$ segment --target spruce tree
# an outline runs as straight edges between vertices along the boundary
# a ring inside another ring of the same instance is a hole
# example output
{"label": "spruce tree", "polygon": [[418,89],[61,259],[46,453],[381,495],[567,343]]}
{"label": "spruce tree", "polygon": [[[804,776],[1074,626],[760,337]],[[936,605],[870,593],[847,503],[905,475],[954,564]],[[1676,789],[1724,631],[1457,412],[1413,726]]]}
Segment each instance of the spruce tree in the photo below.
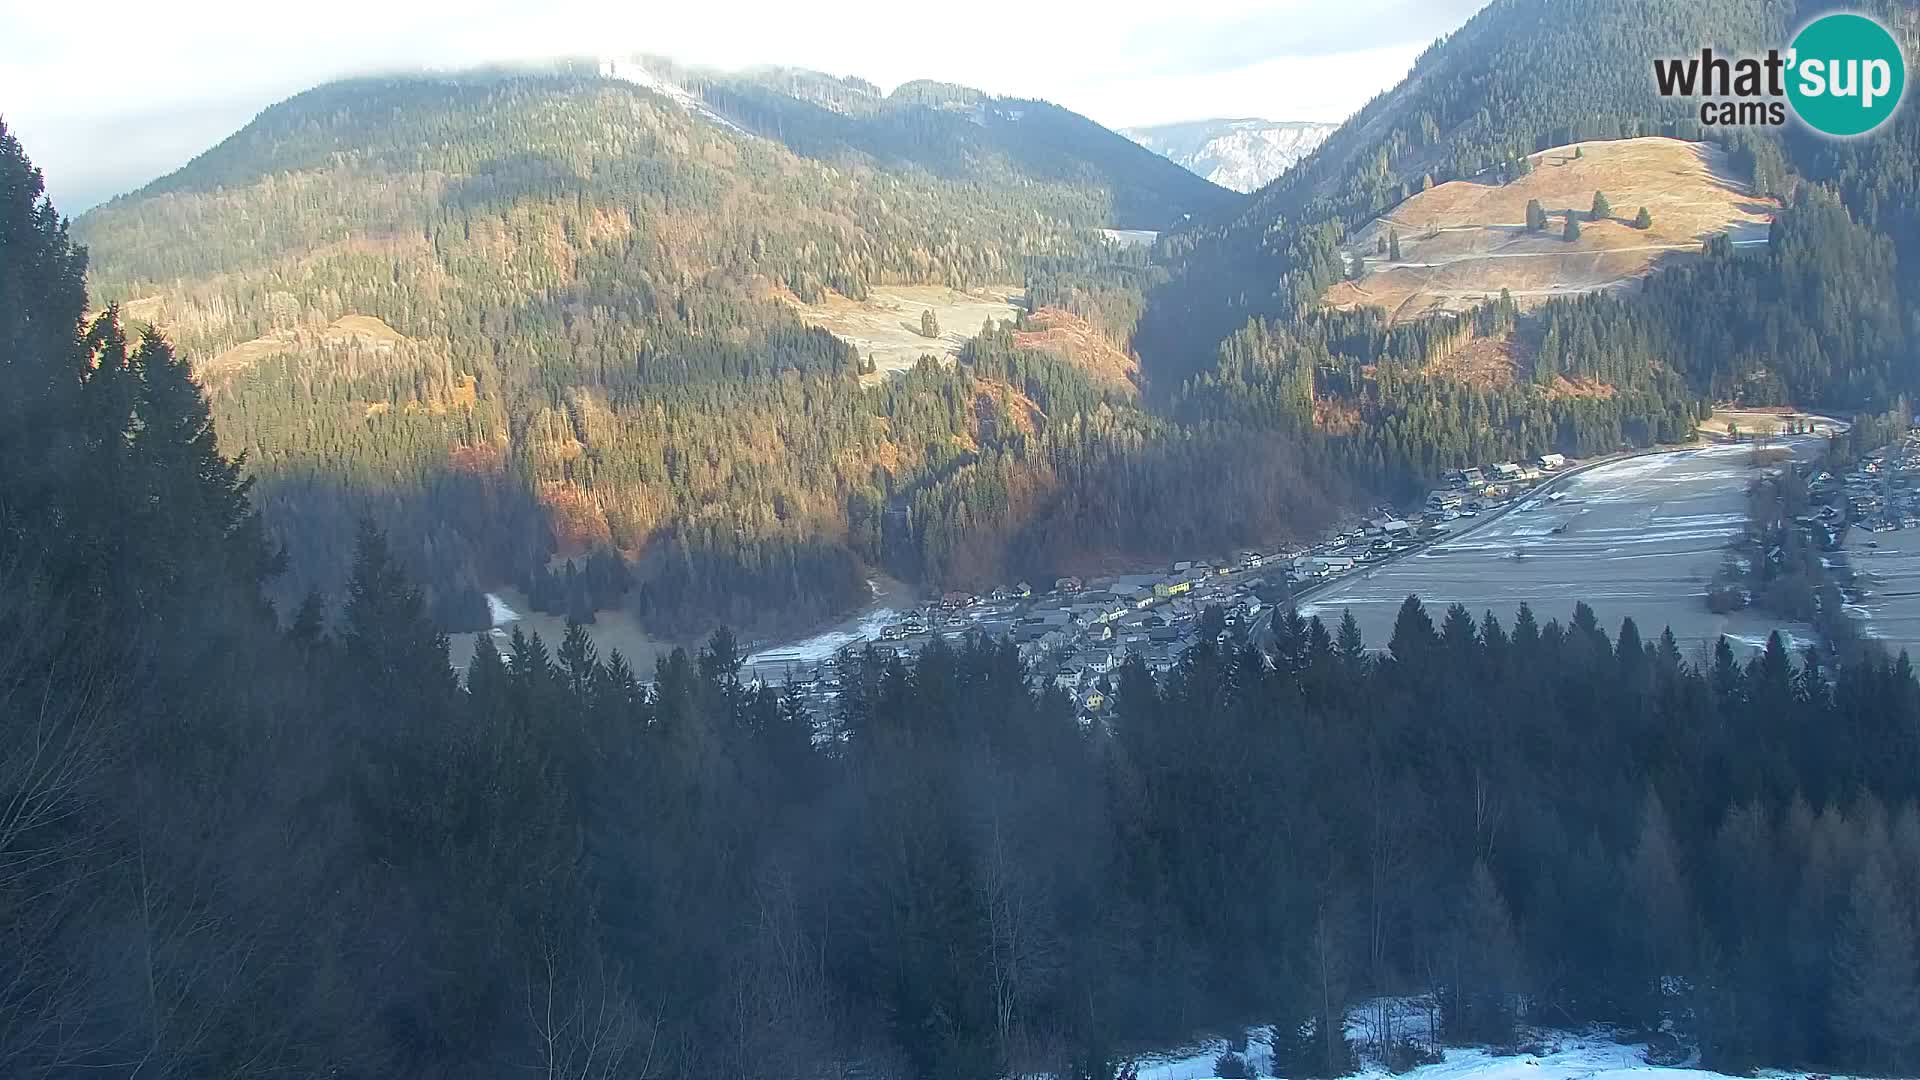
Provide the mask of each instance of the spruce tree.
{"label": "spruce tree", "polygon": [[1582,233],[1577,216],[1573,212],[1569,211],[1566,216],[1562,239],[1568,242],[1577,241]]}
{"label": "spruce tree", "polygon": [[1343,663],[1350,672],[1358,673],[1365,667],[1368,657],[1363,637],[1350,607],[1343,611],[1335,639],[1335,648]]}
{"label": "spruce tree", "polygon": [[570,690],[581,703],[589,701],[593,678],[598,666],[598,653],[593,641],[581,620],[570,616],[566,621],[564,636],[556,655]]}
{"label": "spruce tree", "polygon": [[158,333],[148,331],[130,361],[139,381],[138,424],[130,446],[148,472],[142,503],[151,513],[140,524],[161,546],[202,564],[197,568],[175,565],[173,571],[193,574],[200,581],[225,581],[253,595],[267,578],[284,568],[284,559],[271,549],[249,497],[252,481],[242,476],[241,466],[220,453],[205,395],[191,376],[187,365]]}
{"label": "spruce tree", "polygon": [[347,653],[370,678],[365,689],[375,695],[396,695],[428,712],[444,704],[456,682],[448,659],[448,639],[429,620],[422,591],[412,585],[389,551],[385,535],[369,521],[360,523],[340,635]]}
{"label": "spruce tree", "polygon": [[1612,213],[1610,203],[1602,192],[1596,190],[1594,194],[1589,215],[1590,221],[1602,221],[1610,218]]}
{"label": "spruce tree", "polygon": [[1652,228],[1653,221],[1647,206],[1641,206],[1633,222],[1635,228],[1643,231]]}
{"label": "spruce tree", "polygon": [[1915,1056],[1920,1047],[1920,962],[1911,910],[1896,893],[1883,850],[1872,851],[1854,881],[1835,944],[1832,963],[1832,1023],[1835,1031],[1850,1044],[1856,1060],[1892,1075],[1904,1075],[1920,1062]]}
{"label": "spruce tree", "polygon": [[1534,232],[1543,231],[1548,225],[1548,215],[1540,201],[1536,199],[1530,199],[1526,207],[1525,216],[1527,230]]}
{"label": "spruce tree", "polygon": [[1402,261],[1400,242],[1397,229],[1390,230],[1388,248],[1388,257],[1393,263]]}

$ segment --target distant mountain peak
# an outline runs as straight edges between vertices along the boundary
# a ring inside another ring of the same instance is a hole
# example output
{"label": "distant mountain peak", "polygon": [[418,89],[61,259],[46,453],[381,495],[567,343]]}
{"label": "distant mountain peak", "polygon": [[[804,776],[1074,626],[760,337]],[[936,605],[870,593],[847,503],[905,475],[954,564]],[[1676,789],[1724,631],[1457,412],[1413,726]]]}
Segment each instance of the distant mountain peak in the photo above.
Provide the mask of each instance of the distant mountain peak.
{"label": "distant mountain peak", "polygon": [[1313,151],[1339,125],[1329,123],[1294,121],[1275,121],[1254,117],[1207,119],[1125,129],[1120,133],[1220,186],[1248,193],[1265,185]]}

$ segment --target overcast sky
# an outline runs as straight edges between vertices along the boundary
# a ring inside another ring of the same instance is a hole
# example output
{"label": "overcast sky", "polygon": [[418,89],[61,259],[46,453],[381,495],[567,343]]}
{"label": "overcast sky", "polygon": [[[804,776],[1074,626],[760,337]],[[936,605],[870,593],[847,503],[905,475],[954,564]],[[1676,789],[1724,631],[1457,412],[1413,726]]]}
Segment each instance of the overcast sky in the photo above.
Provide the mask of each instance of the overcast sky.
{"label": "overcast sky", "polygon": [[1024,0],[963,4],[884,0],[674,0],[332,0],[311,4],[264,4],[254,0],[96,0],[79,8],[23,0],[0,0],[0,114],[44,171],[57,206],[70,215],[165,173],[238,128],[262,108],[339,75],[560,55],[654,53],[721,68],[780,63],[866,78],[887,89],[912,78],[932,78],[1056,102],[1114,127],[1223,116],[1258,116],[1279,120],[1340,120],[1401,77],[1426,43],[1463,23],[1486,0]]}

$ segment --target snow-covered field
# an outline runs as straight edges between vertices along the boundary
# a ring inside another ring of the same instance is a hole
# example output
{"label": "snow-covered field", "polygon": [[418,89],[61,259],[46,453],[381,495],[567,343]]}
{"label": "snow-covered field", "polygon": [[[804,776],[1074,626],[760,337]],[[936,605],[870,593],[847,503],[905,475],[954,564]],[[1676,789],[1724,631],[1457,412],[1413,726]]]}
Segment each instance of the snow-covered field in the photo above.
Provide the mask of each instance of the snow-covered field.
{"label": "snow-covered field", "polygon": [[[1371,647],[1385,648],[1400,604],[1408,594],[1418,594],[1437,622],[1448,603],[1462,602],[1476,618],[1489,609],[1508,626],[1520,604],[1530,604],[1538,620],[1567,619],[1576,601],[1588,602],[1610,636],[1629,615],[1649,641],[1670,625],[1687,655],[1725,635],[1737,645],[1764,646],[1768,633],[1778,628],[1803,643],[1813,640],[1811,629],[1748,610],[1722,615],[1708,611],[1704,593],[1726,555],[1726,545],[1745,530],[1745,487],[1758,474],[1750,444],[1732,444],[1622,459],[1589,470],[1563,483],[1564,499],[1531,498],[1510,512],[1413,556],[1338,582],[1301,605],[1301,612],[1335,622],[1350,607]],[[1792,437],[1780,442],[1806,458],[1823,443],[1818,437]]]}
{"label": "snow-covered field", "polygon": [[[1484,1048],[1448,1048],[1442,1063],[1419,1067],[1400,1075],[1405,1080],[1732,1080],[1723,1074],[1697,1069],[1648,1065],[1643,1046],[1617,1043],[1600,1035],[1548,1032],[1535,1039],[1536,1047],[1547,1052],[1497,1055]],[[1196,1049],[1189,1055],[1140,1062],[1138,1080],[1200,1080],[1214,1076],[1215,1060],[1227,1047],[1223,1041]],[[1261,1076],[1272,1076],[1266,1042],[1249,1039],[1249,1053]],[[1355,1075],[1365,1080],[1380,1080],[1391,1075],[1373,1063]]]}

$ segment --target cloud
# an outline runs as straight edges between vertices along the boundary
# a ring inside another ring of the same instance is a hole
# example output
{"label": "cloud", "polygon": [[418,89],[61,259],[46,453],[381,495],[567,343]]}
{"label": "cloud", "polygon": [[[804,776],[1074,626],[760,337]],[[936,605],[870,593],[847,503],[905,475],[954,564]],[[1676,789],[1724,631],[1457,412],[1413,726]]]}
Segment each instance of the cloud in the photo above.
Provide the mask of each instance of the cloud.
{"label": "cloud", "polygon": [[341,75],[566,55],[653,53],[725,68],[777,63],[863,76],[887,88],[916,77],[961,82],[993,93],[1045,98],[1115,127],[1221,115],[1263,115],[1274,119],[1339,120],[1398,79],[1423,46],[1470,15],[1480,0],[1214,0],[1202,9],[1169,9],[1163,0],[1078,0],[966,10],[885,0],[842,0],[829,10],[783,0],[691,4],[620,0],[419,0],[330,0],[322,9],[227,0],[189,0],[157,19],[146,0],[95,0],[87,25],[124,28],[108,35],[79,29],[58,5],[21,6],[0,35],[0,104],[5,119],[46,173],[57,204],[69,214],[177,168],[277,100]]}

